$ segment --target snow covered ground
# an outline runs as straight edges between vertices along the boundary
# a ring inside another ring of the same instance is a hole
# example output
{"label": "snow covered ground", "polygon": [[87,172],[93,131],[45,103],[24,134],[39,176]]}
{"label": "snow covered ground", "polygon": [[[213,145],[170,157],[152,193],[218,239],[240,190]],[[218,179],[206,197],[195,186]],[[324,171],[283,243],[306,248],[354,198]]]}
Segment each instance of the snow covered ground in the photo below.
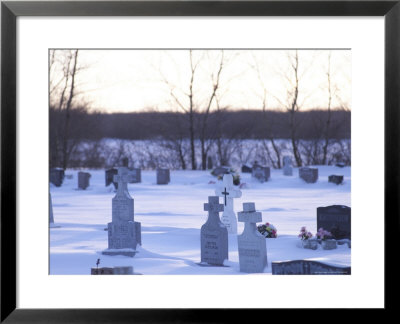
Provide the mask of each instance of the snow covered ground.
{"label": "snow covered ground", "polygon": [[[128,184],[129,192],[134,199],[135,221],[141,222],[142,230],[142,245],[134,258],[122,256],[102,256],[101,251],[107,248],[107,239],[106,224],[111,221],[111,201],[115,194],[112,186],[105,187],[105,170],[86,170],[91,173],[90,186],[87,190],[77,190],[77,170],[67,170],[65,175],[73,175],[72,180],[66,177],[61,187],[50,186],[56,228],[50,228],[50,274],[90,274],[90,268],[96,266],[96,259],[101,258],[99,267],[132,265],[135,273],[164,275],[168,274],[183,275],[187,274],[204,275],[212,274],[229,275],[240,275],[236,235],[229,235],[229,260],[224,261],[227,267],[204,267],[196,265],[200,260],[200,229],[207,219],[207,212],[203,211],[203,205],[214,192],[218,182],[208,171],[171,171],[171,182],[167,185],[156,185],[156,171],[142,171],[142,183]],[[251,179],[251,174],[241,174],[241,182],[248,184],[242,191],[242,197],[234,200],[235,212],[242,211],[242,202],[255,202],[257,211],[261,211],[263,222],[271,222],[278,229],[278,239],[267,239],[268,266],[264,270],[264,274],[271,274],[271,262],[304,259],[320,261],[335,265],[351,266],[351,251],[345,243],[334,250],[312,250],[299,248],[297,235],[303,225],[314,234],[317,230],[316,219],[316,207],[338,205],[351,206],[351,167],[319,166],[319,181],[314,184],[307,184],[299,178],[297,169],[293,169],[293,176],[283,176],[283,170],[271,170],[271,179],[263,184]],[[344,184],[338,185],[327,182],[330,174],[344,175]],[[244,224],[238,222],[238,234],[242,232]]]}

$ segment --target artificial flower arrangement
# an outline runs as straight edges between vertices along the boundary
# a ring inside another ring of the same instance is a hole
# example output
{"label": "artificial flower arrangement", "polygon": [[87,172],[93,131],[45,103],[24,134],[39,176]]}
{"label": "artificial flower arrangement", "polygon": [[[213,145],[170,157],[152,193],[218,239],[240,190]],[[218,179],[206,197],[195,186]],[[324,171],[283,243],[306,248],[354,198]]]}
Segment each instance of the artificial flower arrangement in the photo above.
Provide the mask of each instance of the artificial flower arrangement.
{"label": "artificial flower arrangement", "polygon": [[259,232],[266,238],[276,238],[277,236],[277,229],[271,224],[267,222],[267,223],[257,226]]}
{"label": "artificial flower arrangement", "polygon": [[301,226],[300,234],[297,236],[302,240],[307,240],[313,237],[312,233],[308,231],[307,230],[305,226],[303,226],[302,228]]}
{"label": "artificial flower arrangement", "polygon": [[327,231],[322,228],[320,228],[316,234],[317,239],[324,240],[326,240],[332,238],[332,234],[328,231]]}

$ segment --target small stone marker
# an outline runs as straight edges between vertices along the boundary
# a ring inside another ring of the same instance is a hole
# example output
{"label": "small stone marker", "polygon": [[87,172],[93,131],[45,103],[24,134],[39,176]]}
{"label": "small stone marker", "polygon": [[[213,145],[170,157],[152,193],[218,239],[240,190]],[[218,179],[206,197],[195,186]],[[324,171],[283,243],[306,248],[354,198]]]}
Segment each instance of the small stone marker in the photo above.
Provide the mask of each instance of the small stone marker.
{"label": "small stone marker", "polygon": [[89,180],[91,176],[91,174],[86,172],[78,172],[78,188],[84,190],[89,186]]}
{"label": "small stone marker", "polygon": [[284,156],[283,159],[283,174],[286,176],[292,176],[293,172],[292,163],[291,157],[289,156]]}
{"label": "small stone marker", "polygon": [[343,239],[347,239],[351,240],[351,208],[347,206],[339,205],[331,205],[333,206],[321,207],[317,207],[317,229],[323,228],[331,233],[334,239],[338,240]]}
{"label": "small stone marker", "polygon": [[157,184],[159,185],[168,184],[170,181],[170,170],[168,169],[157,169],[156,174],[157,172]]}
{"label": "small stone marker", "polygon": [[205,224],[201,228],[201,263],[206,263],[217,266],[223,266],[224,259],[228,259],[228,233],[227,229],[220,220],[219,216],[219,212],[223,211],[223,205],[219,203],[219,197],[215,196],[208,196],[208,203],[204,203],[204,210],[208,212],[208,218]]}
{"label": "small stone marker", "polygon": [[211,156],[208,156],[207,161],[207,169],[210,170],[213,168],[213,161]]}
{"label": "small stone marker", "polygon": [[342,175],[330,175],[328,178],[328,182],[335,183],[337,185],[341,184],[343,181],[344,176]]}
{"label": "small stone marker", "polygon": [[265,167],[258,164],[254,164],[252,168],[252,177],[257,179],[258,180],[262,183],[268,181],[270,177],[270,169],[269,167]]}
{"label": "small stone marker", "polygon": [[254,203],[243,203],[243,211],[238,213],[238,221],[245,222],[245,227],[243,233],[238,236],[239,263],[241,272],[252,273],[262,273],[267,264],[266,240],[259,232],[255,223],[262,221],[262,217],[261,212],[256,212]]}
{"label": "small stone marker", "polygon": [[131,197],[128,191],[127,184],[132,176],[126,167],[118,167],[118,175],[114,175],[114,182],[118,182],[118,189],[116,194],[112,201],[112,222],[108,223],[108,249],[104,250],[102,253],[106,255],[123,255],[132,257],[137,253],[136,248],[137,244],[141,244],[141,224],[134,221],[134,201]]}
{"label": "small stone marker", "polygon": [[242,165],[241,170],[242,173],[252,173],[252,168],[250,166],[246,165]]}
{"label": "small stone marker", "polygon": [[329,265],[321,262],[309,260],[293,260],[295,261],[276,262],[272,262],[272,274],[275,275],[351,275],[351,267],[342,267]]}
{"label": "small stone marker", "polygon": [[116,168],[112,168],[105,171],[105,185],[106,187],[113,183],[115,189],[118,189],[118,183],[114,182],[114,176],[118,174],[118,169]]}
{"label": "small stone marker", "polygon": [[129,169],[132,176],[132,177],[129,183],[140,183],[141,181],[141,169],[137,168],[131,168],[133,169]]}
{"label": "small stone marker", "polygon": [[318,168],[302,167],[300,168],[299,169],[299,177],[305,181],[307,183],[315,183],[318,179]]}
{"label": "small stone marker", "polygon": [[119,266],[115,267],[107,267],[95,268],[91,268],[91,275],[132,275],[134,274],[132,266]]}
{"label": "small stone marker", "polygon": [[214,169],[213,169],[211,173],[212,175],[217,177],[222,176],[225,174],[229,173],[229,168],[224,166],[219,166]]}
{"label": "small stone marker", "polygon": [[237,221],[233,206],[233,198],[241,198],[242,192],[233,185],[233,178],[232,174],[225,174],[223,177],[223,186],[215,190],[215,195],[223,197],[224,208],[223,213],[221,219],[222,223],[226,226],[229,234],[237,234]]}
{"label": "small stone marker", "polygon": [[60,168],[51,168],[50,170],[49,177],[50,183],[54,184],[56,187],[60,187],[62,185],[64,178],[64,170]]}
{"label": "small stone marker", "polygon": [[54,225],[54,218],[53,213],[52,202],[51,195],[49,192],[49,219],[50,227],[53,223]]}

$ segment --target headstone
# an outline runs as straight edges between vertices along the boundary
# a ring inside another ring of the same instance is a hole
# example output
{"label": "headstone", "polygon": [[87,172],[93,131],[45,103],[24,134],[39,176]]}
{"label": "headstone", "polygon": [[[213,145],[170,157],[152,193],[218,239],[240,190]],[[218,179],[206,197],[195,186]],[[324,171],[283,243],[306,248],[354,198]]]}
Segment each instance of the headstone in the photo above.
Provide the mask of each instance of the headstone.
{"label": "headstone", "polygon": [[156,174],[157,180],[157,184],[159,185],[168,184],[170,181],[170,170],[168,169],[157,169]]}
{"label": "headstone", "polygon": [[245,222],[245,227],[243,233],[238,236],[238,245],[239,257],[240,271],[248,273],[259,273],[263,272],[265,267],[267,264],[266,240],[258,231],[256,223],[262,221],[262,217],[261,212],[256,212],[254,203],[243,203],[243,211],[238,213],[238,221]]}
{"label": "headstone", "polygon": [[334,166],[342,168],[346,166],[345,163],[341,162],[338,163]]}
{"label": "headstone", "polygon": [[233,199],[236,198],[240,198],[242,194],[240,190],[235,188],[233,184],[233,178],[232,174],[225,174],[223,177],[223,186],[215,190],[215,195],[223,197],[224,208],[223,213],[221,219],[222,223],[226,226],[229,234],[237,234],[237,224],[236,213],[234,212]]}
{"label": "headstone", "polygon": [[51,195],[49,192],[49,219],[50,227],[53,223],[54,225],[54,218],[53,213],[52,202]]}
{"label": "headstone", "polygon": [[107,188],[112,182],[116,190],[117,188],[118,190],[118,183],[114,182],[114,176],[118,174],[118,169],[116,168],[112,168],[105,171],[105,185]]}
{"label": "headstone", "polygon": [[121,159],[122,165],[123,166],[128,168],[129,166],[129,159],[128,157],[124,157]]}
{"label": "headstone", "polygon": [[91,275],[133,275],[133,267],[131,266],[122,266],[118,267],[107,267],[95,268],[91,268]]}
{"label": "headstone", "polygon": [[318,179],[318,168],[302,167],[300,168],[299,169],[299,177],[305,181],[307,183],[315,183]]}
{"label": "headstone", "polygon": [[328,180],[329,182],[334,183],[338,185],[342,183],[343,181],[344,176],[342,175],[330,175],[328,178]]}
{"label": "headstone", "polygon": [[222,176],[229,173],[229,168],[227,167],[221,166],[219,166],[214,169],[213,169],[211,173],[212,175],[217,177]]}
{"label": "headstone", "polygon": [[64,170],[61,168],[51,168],[50,171],[49,175],[50,183],[54,184],[56,187],[60,187],[62,185],[64,178]]}
{"label": "headstone", "polygon": [[223,266],[224,259],[228,259],[228,233],[226,228],[219,219],[219,212],[223,211],[223,205],[219,203],[219,197],[215,196],[210,196],[207,203],[204,204],[204,210],[208,212],[208,218],[205,224],[201,228],[201,262],[217,266]]}
{"label": "headstone", "polygon": [[332,233],[333,238],[338,240],[343,239],[347,239],[351,240],[351,208],[347,206],[339,205],[331,205],[333,206],[321,207],[317,207],[317,227],[318,229],[322,228]]}
{"label": "headstone", "polygon": [[272,274],[275,275],[351,275],[351,267],[342,267],[329,265],[321,262],[309,260],[293,260],[295,261],[272,262]]}
{"label": "headstone", "polygon": [[212,157],[210,156],[208,156],[207,161],[207,169],[209,170],[213,168],[213,164]]}
{"label": "headstone", "polygon": [[246,165],[242,165],[241,170],[242,173],[252,173],[252,168],[250,166]]}
{"label": "headstone", "polygon": [[129,169],[132,176],[132,178],[131,178],[132,180],[128,183],[140,183],[141,181],[141,169],[137,168],[131,168],[133,169]]}
{"label": "headstone", "polygon": [[89,180],[91,176],[90,173],[84,172],[78,172],[78,188],[84,190],[89,186]]}
{"label": "headstone", "polygon": [[254,164],[252,168],[252,177],[255,178],[262,183],[268,181],[268,180],[270,177],[270,169],[269,167],[265,167],[258,164]]}
{"label": "headstone", "polygon": [[128,191],[127,184],[131,179],[132,176],[126,167],[118,167],[118,174],[114,176],[114,182],[118,182],[118,189],[116,194],[112,201],[112,222],[108,223],[108,249],[104,250],[102,253],[106,255],[123,255],[133,257],[136,253],[137,244],[141,244],[141,224],[134,221],[134,201],[131,197]]}
{"label": "headstone", "polygon": [[283,174],[286,176],[292,176],[293,172],[292,165],[292,161],[290,156],[284,156],[283,159]]}

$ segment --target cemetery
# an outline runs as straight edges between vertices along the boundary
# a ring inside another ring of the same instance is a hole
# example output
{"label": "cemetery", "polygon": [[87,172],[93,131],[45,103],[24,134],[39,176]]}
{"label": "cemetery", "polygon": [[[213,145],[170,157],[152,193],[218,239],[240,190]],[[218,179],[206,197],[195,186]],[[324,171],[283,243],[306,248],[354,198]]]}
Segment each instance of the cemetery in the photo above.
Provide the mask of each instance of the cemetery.
{"label": "cemetery", "polygon": [[[209,171],[190,171],[164,169],[144,170],[130,168],[126,166],[103,170],[99,169],[81,170],[67,169],[65,173],[72,176],[50,183],[49,212],[50,244],[50,274],[105,275],[237,275],[262,274],[266,275],[315,274],[351,274],[351,168],[334,166],[311,166],[310,170],[317,170],[317,174],[309,173],[302,177],[295,175],[302,173],[285,158],[284,170],[269,168],[266,181],[261,181],[251,173],[236,171],[240,176],[240,186],[234,184],[233,175],[225,170],[217,178]],[[339,173],[343,178],[340,186],[331,183],[329,176]],[[85,190],[77,190],[77,182],[84,174]],[[319,178],[316,182],[308,182],[303,179],[315,175]],[[294,169],[291,176],[285,168]]]}

